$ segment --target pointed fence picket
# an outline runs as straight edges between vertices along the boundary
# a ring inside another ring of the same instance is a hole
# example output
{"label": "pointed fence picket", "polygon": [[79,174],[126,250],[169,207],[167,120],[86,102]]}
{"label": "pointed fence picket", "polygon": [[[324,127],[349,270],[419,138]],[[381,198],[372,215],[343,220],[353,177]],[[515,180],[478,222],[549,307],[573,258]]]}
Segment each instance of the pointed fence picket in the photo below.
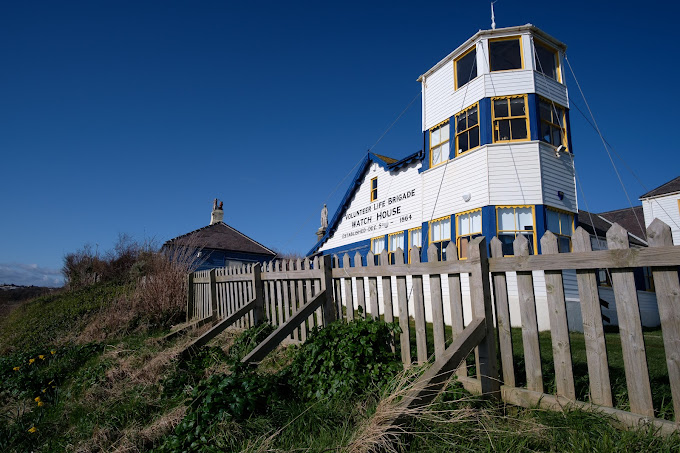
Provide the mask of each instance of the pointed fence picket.
{"label": "pointed fence picket", "polygon": [[[549,231],[541,240],[541,254],[532,254],[526,236],[519,234],[513,244],[514,256],[503,256],[499,238],[488,241],[492,258],[488,258],[485,238],[476,238],[469,243],[466,258],[460,259],[453,241],[446,247],[444,262],[435,246],[423,252],[415,246],[408,255],[401,248],[375,256],[371,253],[298,260],[278,260],[260,265],[194,272],[187,277],[187,315],[188,321],[209,320],[215,323],[236,313],[243,328],[266,318],[278,326],[297,323],[285,328],[285,337],[293,341],[306,341],[314,327],[320,328],[337,317],[348,322],[359,316],[396,321],[402,330],[393,346],[406,366],[452,356],[446,347],[457,339],[471,321],[486,333],[475,349],[475,371],[469,372],[463,363],[456,366],[459,380],[470,390],[500,395],[504,401],[523,406],[557,407],[593,404],[630,426],[649,419],[664,432],[676,431],[678,424],[656,419],[639,308],[632,269],[650,266],[656,287],[663,340],[676,420],[680,418],[680,282],[680,246],[673,246],[670,228],[656,219],[648,228],[649,248],[629,249],[626,230],[615,224],[606,235],[610,250],[592,251],[589,234],[579,227],[572,236],[572,253],[558,253],[557,237]],[[613,409],[612,389],[596,275],[597,269],[608,269],[612,276],[630,411]],[[575,376],[566,306],[563,270],[576,270],[587,370],[585,376]],[[549,318],[551,347],[541,356],[537,318],[536,272],[545,276],[546,307],[542,307]],[[521,323],[521,345],[513,345],[508,292],[508,278],[516,279]],[[588,380],[589,390],[584,401],[577,401],[575,378]],[[544,373],[554,369],[554,393],[547,393]],[[472,319],[464,319],[464,304],[471,304]],[[517,356],[523,357],[524,373],[517,371]],[[307,311],[295,316],[305,306]],[[551,365],[544,358],[551,355]]]}

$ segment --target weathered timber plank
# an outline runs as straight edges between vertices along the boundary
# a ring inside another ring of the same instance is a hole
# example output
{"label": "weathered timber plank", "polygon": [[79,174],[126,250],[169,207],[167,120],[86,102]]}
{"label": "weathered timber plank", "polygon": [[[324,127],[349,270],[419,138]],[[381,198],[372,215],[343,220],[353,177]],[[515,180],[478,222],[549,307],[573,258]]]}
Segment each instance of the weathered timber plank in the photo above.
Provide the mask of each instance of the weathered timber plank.
{"label": "weathered timber plank", "polygon": [[[313,280],[305,280],[305,289],[306,291],[305,304],[313,299]],[[310,314],[308,318],[307,322],[311,331],[315,326],[314,314]],[[304,265],[305,269],[311,269],[311,262],[307,257],[304,261]]]}
{"label": "weathered timber plank", "polygon": [[372,268],[364,267],[359,268],[355,267],[346,269],[333,269],[333,278],[349,277],[403,276],[417,274],[421,275],[435,273],[443,274],[454,273],[469,273],[476,262],[467,259],[463,261],[456,261],[452,262],[446,261],[440,261],[433,263],[418,263],[412,262],[408,264],[396,264],[385,267],[377,266]]}
{"label": "weathered timber plank", "polygon": [[245,357],[240,362],[247,364],[259,362],[278,346],[282,341],[292,333],[293,329],[297,328],[301,322],[305,319],[324,303],[326,302],[326,296],[325,291],[321,291],[310,301],[308,302],[284,324],[280,326],[261,343]]}
{"label": "weathered timber plank", "polygon": [[[277,317],[279,326],[283,325],[285,321],[284,317],[283,296],[282,281],[279,279],[275,281],[276,288],[277,308]],[[280,259],[275,262],[275,267],[276,271],[284,275],[286,274],[282,272],[281,268],[282,264]]]}
{"label": "weathered timber plank", "polygon": [[[380,318],[378,302],[377,277],[369,277],[368,281],[369,287],[369,292],[370,314],[374,319],[379,320]],[[375,257],[373,252],[369,251],[367,255],[367,267],[375,267]]]}
{"label": "weathered timber plank", "polygon": [[[516,385],[513,355],[513,345],[512,340],[506,274],[504,273],[492,273],[492,277],[494,288],[494,294],[498,335],[499,340],[501,364],[504,384],[513,387]],[[496,257],[503,255],[501,242],[496,236],[491,240],[490,247],[492,256]]]}
{"label": "weathered timber plank", "polygon": [[[394,322],[394,317],[392,297],[391,277],[382,277],[382,291],[383,295],[384,317],[384,321],[388,323]],[[388,251],[384,249],[381,253],[381,258],[380,265],[384,267],[389,265]],[[394,342],[391,346],[392,352],[396,351]]]}
{"label": "weathered timber plank", "polygon": [[335,309],[335,302],[333,298],[332,267],[332,261],[331,256],[325,255],[320,260],[320,267],[323,277],[320,281],[321,285],[321,289],[325,295],[325,300],[322,304],[321,309],[323,312],[324,327],[339,319]]}
{"label": "weathered timber plank", "polygon": [[274,280],[287,280],[310,279],[318,279],[322,277],[318,270],[310,269],[306,270],[298,271],[299,270],[285,272],[276,270],[276,271],[267,272],[262,274],[262,279],[267,281]]}
{"label": "weathered timber plank", "polygon": [[[359,317],[366,318],[367,313],[366,309],[365,294],[364,277],[357,277],[355,283],[356,283],[357,297],[357,308],[359,315]],[[354,257],[354,264],[355,268],[363,268],[362,258],[361,254],[357,251]]]}
{"label": "weathered timber plank", "polygon": [[[397,276],[397,290],[399,321],[399,325],[401,330],[400,339],[400,348],[402,361],[405,368],[411,365],[410,335],[409,322],[409,317],[407,293],[406,282],[406,276]],[[394,252],[396,265],[404,265],[404,252],[399,248]]]}
{"label": "weathered timber plank", "polygon": [[677,266],[680,262],[680,246],[673,246],[656,249],[648,248],[642,248],[580,252],[562,254],[557,257],[549,255],[535,255],[524,257],[513,257],[493,258],[489,260],[490,272],[502,272],[540,270],[590,269],[605,268],[611,269],[652,266]]}
{"label": "weathered timber plank", "polygon": [[[603,406],[612,407],[613,405],[605,339],[595,270],[577,270],[577,280],[583,323],[583,328],[586,350],[590,391],[590,398],[593,403]],[[572,237],[573,251],[578,252],[589,252],[592,248],[589,233],[579,226]]]}
{"label": "weathered timber plank", "polygon": [[[446,348],[446,344],[444,322],[443,306],[441,286],[441,278],[440,274],[431,274],[429,278],[430,280],[430,297],[432,312],[433,335],[435,358],[440,358]],[[430,244],[427,253],[429,263],[439,261],[439,254],[436,246]]]}
{"label": "weathered timber plank", "polygon": [[186,322],[190,322],[194,317],[195,302],[194,281],[194,272],[188,274],[186,280],[187,290],[186,295],[187,297]]}
{"label": "weathered timber plank", "polygon": [[220,275],[216,276],[216,281],[219,283],[233,282],[240,281],[251,281],[252,279],[252,275],[246,274],[235,274],[233,275]]}
{"label": "weathered timber plank", "polygon": [[[346,317],[348,321],[354,321],[354,307],[352,285],[352,278],[346,275],[344,278],[345,291],[346,309]],[[345,253],[343,257],[343,271],[350,269],[351,263],[349,254]]]}
{"label": "weathered timber plank", "polygon": [[[541,367],[540,352],[535,301],[533,286],[533,277],[531,271],[522,271],[517,273],[517,282],[522,328],[523,347],[527,380],[527,389],[543,393],[543,384]],[[513,244],[515,256],[529,256],[529,243],[525,236],[520,234],[518,235]]]}
{"label": "weathered timber plank", "polygon": [[[571,353],[566,307],[562,275],[562,271],[544,271],[545,277],[550,324],[557,395],[565,397],[572,400],[576,399]],[[547,231],[541,240],[541,250],[544,255],[554,255],[559,254],[557,238],[552,232]]]}
{"label": "weathered timber plank", "polygon": [[[422,275],[413,275],[412,277],[412,291],[414,303],[414,310],[416,337],[416,343],[417,359],[420,364],[425,363],[428,359],[427,340],[423,287],[423,279]],[[415,263],[419,263],[421,259],[420,254],[420,247],[414,246],[411,250],[411,261]]]}
{"label": "weathered timber plank", "polygon": [[[632,269],[610,269],[616,304],[616,309],[619,321],[619,328],[624,361],[624,365],[631,412],[652,417],[654,416],[652,399],[646,355],[636,288]],[[629,248],[627,231],[615,222],[606,233],[609,250],[620,250]]]}
{"label": "weathered timber plank", "polygon": [[[451,315],[452,341],[454,341],[458,335],[463,332],[464,326],[463,306],[462,299],[460,274],[447,274],[449,289],[449,296]],[[450,241],[446,249],[446,261],[458,261],[458,254],[457,247],[454,241]],[[464,361],[455,374],[459,376],[467,376],[467,366]]]}
{"label": "weathered timber plank", "polygon": [[[305,301],[304,284],[303,280],[299,279],[301,280],[297,280],[297,293],[296,312],[304,305]],[[309,330],[306,320],[303,320],[300,326],[300,338],[302,342],[306,341]],[[303,270],[303,264],[302,259],[298,258],[296,263],[296,267],[298,271]]]}
{"label": "weathered timber plank", "polygon": [[[671,389],[676,423],[680,423],[680,294],[680,284],[678,278],[678,266],[673,267],[656,267],[652,269],[661,323],[668,373]],[[671,228],[656,218],[647,229],[647,237],[650,247],[654,248],[671,246],[673,242]]]}
{"label": "weathered timber plank", "polygon": [[[320,327],[324,326],[323,315],[321,305],[315,313],[317,325]],[[315,294],[319,293],[322,289],[322,285],[321,280],[324,276],[320,276],[322,277],[314,280],[314,292]],[[321,270],[321,264],[319,256],[315,256],[313,261],[313,265],[314,269]]]}

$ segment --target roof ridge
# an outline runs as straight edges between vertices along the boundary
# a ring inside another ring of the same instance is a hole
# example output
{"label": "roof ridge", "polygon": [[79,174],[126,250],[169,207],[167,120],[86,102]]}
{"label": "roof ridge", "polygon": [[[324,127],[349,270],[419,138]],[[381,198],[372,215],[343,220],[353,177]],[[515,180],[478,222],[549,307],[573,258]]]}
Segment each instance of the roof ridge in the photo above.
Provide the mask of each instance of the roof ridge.
{"label": "roof ridge", "polygon": [[627,210],[631,210],[642,209],[642,206],[635,206],[631,207],[623,208],[607,211],[605,211],[597,214],[599,215],[612,213],[619,212]]}
{"label": "roof ridge", "polygon": [[259,245],[265,249],[276,255],[278,255],[278,253],[272,250],[255,240],[248,236],[231,226],[222,221],[218,222],[217,222],[231,229],[245,238]]}
{"label": "roof ridge", "polygon": [[680,176],[678,176],[660,185],[655,188],[650,190],[644,194],[639,197],[640,199],[648,197],[658,196],[661,195],[665,195],[669,193],[673,193],[679,191],[677,190],[672,190],[668,192],[665,193],[653,194],[658,191],[663,191],[664,186],[666,186],[677,181],[679,181],[680,183]]}

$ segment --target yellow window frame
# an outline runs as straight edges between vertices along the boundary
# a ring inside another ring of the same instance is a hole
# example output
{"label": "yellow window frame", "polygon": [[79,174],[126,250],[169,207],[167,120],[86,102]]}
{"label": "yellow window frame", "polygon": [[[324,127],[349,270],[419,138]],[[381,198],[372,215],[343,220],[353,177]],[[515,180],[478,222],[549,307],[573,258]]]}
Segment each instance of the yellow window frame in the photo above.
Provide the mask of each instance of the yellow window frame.
{"label": "yellow window frame", "polygon": [[418,228],[413,228],[409,229],[407,233],[408,235],[408,240],[407,238],[408,244],[408,263],[411,263],[411,249],[414,245],[411,241],[411,231],[420,230],[421,234],[421,244],[418,245],[419,247],[422,246],[422,227],[416,227]]}
{"label": "yellow window frame", "polygon": [[[560,63],[559,52],[557,49],[550,45],[539,39],[533,38],[534,47],[540,46],[554,54],[556,71],[558,77],[556,81],[562,84],[562,71]],[[545,75],[540,71],[538,67],[534,67],[535,71]],[[534,62],[536,62],[537,54],[534,54]]]}
{"label": "yellow window frame", "polygon": [[[541,96],[539,98],[539,106],[538,110],[539,122],[539,129],[538,134],[540,135],[541,133],[540,123],[545,123],[551,126],[561,130],[561,136],[562,144],[567,152],[569,152],[568,143],[567,137],[566,108],[558,104],[553,101]],[[540,102],[544,102],[550,105],[551,115],[556,117],[554,106],[562,110],[562,117],[561,119],[562,125],[546,120],[541,117],[541,113]],[[555,145],[545,142],[539,135],[539,140],[552,146],[556,148],[560,145]]]}
{"label": "yellow window frame", "polygon": [[[525,69],[524,54],[522,35],[518,35],[514,36],[504,37],[499,38],[489,39],[487,44],[488,52],[488,68],[491,73],[500,73],[510,71],[522,70]],[[493,42],[506,41],[510,40],[519,40],[519,47],[520,53],[521,67],[520,68],[504,70],[499,70],[493,71],[491,68],[491,43]]]}
{"label": "yellow window frame", "polygon": [[467,259],[467,257],[463,257],[463,254],[461,250],[460,243],[460,238],[471,236],[477,234],[482,234],[482,231],[476,232],[472,232],[468,234],[464,235],[460,235],[459,226],[459,217],[470,214],[476,212],[480,212],[480,217],[482,214],[482,210],[483,209],[479,208],[474,209],[462,212],[455,215],[456,246],[458,254],[458,258],[462,260]]}
{"label": "yellow window frame", "polygon": [[446,119],[429,129],[429,146],[430,168],[438,166],[448,161],[448,152],[446,156],[442,156],[442,161],[437,164],[433,165],[433,161],[432,159],[433,155],[432,150],[432,131],[442,126],[447,123],[449,124],[449,138],[445,142],[441,142],[436,146],[442,147],[443,149],[443,145],[449,143],[451,134],[451,128],[450,119]]}
{"label": "yellow window frame", "polygon": [[[523,95],[501,96],[491,98],[492,116],[492,139],[493,143],[499,143],[522,142],[531,140],[531,134],[529,118],[529,113],[528,96],[524,93]],[[496,126],[495,121],[518,119],[523,117],[525,120],[527,135],[525,139],[496,140],[496,136],[495,132]],[[512,116],[511,114],[510,99],[523,98],[525,109],[525,114],[522,116]],[[495,100],[506,99],[508,100],[508,113],[510,116],[497,118],[495,114]]]}
{"label": "yellow window frame", "polygon": [[[575,214],[572,212],[552,207],[547,207],[546,210],[570,216],[571,218],[571,225],[567,225],[570,230],[570,234],[565,234],[562,225],[561,219],[558,217],[560,232],[551,231],[555,236],[560,237],[565,237],[569,238],[570,250],[571,252],[573,249],[573,244],[572,239],[575,229],[575,225],[574,220]],[[546,218],[546,228],[547,226],[547,216]]]}
{"label": "yellow window frame", "polygon": [[392,235],[393,236],[402,235],[404,235],[404,231],[397,231],[399,232],[389,233],[388,236],[387,243],[388,259],[389,263],[393,263],[394,252],[396,252],[396,248],[395,250],[391,250],[390,244]]}
{"label": "yellow window frame", "polygon": [[377,200],[378,190],[378,185],[377,176],[371,179],[371,180],[370,201],[373,202]]}
{"label": "yellow window frame", "polygon": [[[456,130],[455,131],[455,156],[457,156],[468,152],[481,146],[480,128],[479,109],[479,102],[474,103],[454,116]],[[459,136],[475,128],[475,126],[478,130],[478,142],[479,144],[475,147],[459,153],[460,146],[459,145]],[[460,132],[457,131],[458,119],[457,121],[458,116],[463,114],[476,107],[477,109],[477,124],[471,127],[467,127],[466,129]]]}
{"label": "yellow window frame", "polygon": [[385,243],[385,235],[377,237],[371,238],[370,247],[370,251],[374,253],[374,256],[378,257],[376,260],[379,265],[379,258],[380,254],[375,254],[374,249],[374,243],[378,241],[382,241],[383,245],[383,250],[386,248]]}
{"label": "yellow window frame", "polygon": [[496,214],[496,231],[497,235],[500,233],[515,233],[515,238],[517,237],[517,233],[526,232],[526,230],[499,230],[499,219],[498,210],[501,209],[514,208],[512,209],[523,208],[531,208],[532,212],[533,224],[533,229],[532,233],[533,239],[533,246],[534,254],[537,254],[538,250],[537,245],[536,216],[535,211],[535,205],[504,205],[502,206],[496,206],[495,210]]}
{"label": "yellow window frame", "polygon": [[[457,67],[458,61],[460,60],[469,54],[474,51],[476,52],[476,44],[474,44],[467,50],[456,58],[454,60],[454,90],[458,90],[461,86],[459,86],[457,76],[458,72]],[[470,81],[475,79],[474,78],[470,80]],[[479,76],[479,72],[478,70],[478,74]],[[476,59],[476,54],[475,57]],[[475,66],[476,68],[476,63]]]}
{"label": "yellow window frame", "polygon": [[[443,220],[448,219],[449,221],[449,226],[451,223],[451,215],[445,216],[435,219],[434,219],[429,222],[428,233],[428,242],[430,245],[433,244],[447,241],[451,241],[451,228],[449,227],[448,233],[448,237],[441,239],[437,241],[433,241],[432,228],[434,224]],[[440,246],[439,253],[439,260],[442,261],[443,254],[443,250]]]}

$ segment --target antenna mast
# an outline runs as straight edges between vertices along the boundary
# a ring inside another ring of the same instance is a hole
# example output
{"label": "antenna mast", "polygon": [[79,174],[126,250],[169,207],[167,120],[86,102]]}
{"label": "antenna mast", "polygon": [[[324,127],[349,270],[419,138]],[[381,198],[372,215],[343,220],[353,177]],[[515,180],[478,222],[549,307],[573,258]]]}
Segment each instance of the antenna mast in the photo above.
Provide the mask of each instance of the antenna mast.
{"label": "antenna mast", "polygon": [[494,31],[496,28],[495,18],[494,11],[494,4],[499,0],[494,0],[496,1],[491,2],[491,21],[492,19],[491,26]]}

